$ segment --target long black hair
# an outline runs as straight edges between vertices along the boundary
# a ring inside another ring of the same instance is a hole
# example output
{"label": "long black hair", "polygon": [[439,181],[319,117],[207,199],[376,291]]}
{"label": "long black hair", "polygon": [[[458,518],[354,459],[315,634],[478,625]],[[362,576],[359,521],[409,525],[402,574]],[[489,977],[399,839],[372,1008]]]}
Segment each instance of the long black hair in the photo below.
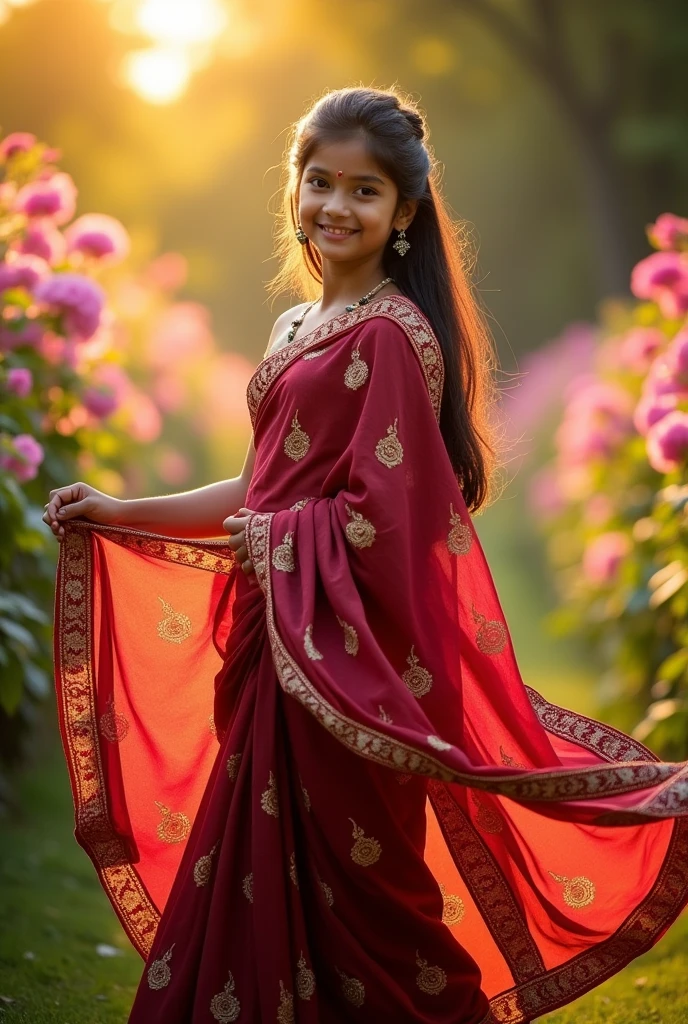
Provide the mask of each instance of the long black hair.
{"label": "long black hair", "polygon": [[418,199],[417,211],[406,233],[411,249],[403,258],[391,247],[394,239],[391,234],[382,256],[385,274],[393,277],[399,290],[418,305],[430,322],[441,347],[445,366],[445,381],[439,426],[468,510],[475,513],[492,500],[492,485],[497,464],[497,422],[493,414],[500,393],[494,378],[497,359],[486,316],[469,278],[475,259],[465,226],[453,218],[439,188],[438,169],[427,141],[428,132],[424,116],[413,102],[393,90],[352,87],[326,92],[292,128],[283,165],[282,206],[276,223],[276,254],[281,263],[277,275],[267,284],[272,297],[287,290],[307,300],[318,296],[322,279],[322,263],[319,251],[310,240],[303,246],[294,238],[298,223],[297,197],[304,166],[316,147],[356,136],[363,137],[370,156],[398,187],[398,201]]}

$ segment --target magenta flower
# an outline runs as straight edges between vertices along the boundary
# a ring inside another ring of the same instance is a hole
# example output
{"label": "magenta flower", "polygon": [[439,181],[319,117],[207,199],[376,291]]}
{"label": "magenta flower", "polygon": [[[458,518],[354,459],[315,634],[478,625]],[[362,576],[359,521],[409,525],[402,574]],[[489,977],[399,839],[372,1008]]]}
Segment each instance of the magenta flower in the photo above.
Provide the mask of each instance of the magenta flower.
{"label": "magenta flower", "polygon": [[667,350],[667,364],[670,371],[680,382],[683,386],[688,387],[688,328],[683,328],[672,340]]}
{"label": "magenta flower", "polygon": [[666,342],[665,335],[657,328],[634,327],[624,335],[618,353],[618,357],[622,366],[637,374],[646,374],[652,362]]}
{"label": "magenta flower", "polygon": [[96,282],[76,273],[64,273],[54,275],[37,286],[34,293],[36,300],[44,304],[63,317],[64,329],[76,340],[85,340],[93,336],[99,326],[105,300],[104,292]]}
{"label": "magenta flower", "polygon": [[666,415],[649,430],[646,442],[649,462],[656,471],[662,473],[668,473],[678,468],[688,457],[688,413],[675,410]]}
{"label": "magenta flower", "polygon": [[639,262],[633,269],[631,277],[631,289],[636,298],[654,300],[658,305],[663,316],[669,319],[678,319],[688,312],[688,260],[680,253],[667,251],[654,253]]}
{"label": "magenta flower", "polygon": [[8,321],[4,321],[0,320],[0,351],[6,352],[21,346],[27,345],[36,346],[40,343],[44,333],[44,327],[39,321],[24,321],[18,330],[12,330],[8,325]]}
{"label": "magenta flower", "polygon": [[39,257],[31,255],[8,253],[6,262],[0,264],[0,293],[13,288],[23,288],[32,293],[37,285],[49,275],[49,268],[45,261]]}
{"label": "magenta flower", "polygon": [[10,368],[7,375],[7,387],[10,392],[15,394],[19,397],[24,398],[31,392],[33,385],[33,376],[30,369],[22,367]]}
{"label": "magenta flower", "polygon": [[77,189],[71,177],[64,172],[52,173],[46,178],[30,182],[22,187],[17,194],[14,205],[15,212],[24,213],[29,219],[49,217],[57,224],[62,224],[72,219],[76,206]]}
{"label": "magenta flower", "polygon": [[664,213],[658,217],[655,223],[648,226],[647,230],[648,238],[655,247],[661,250],[675,250],[688,244],[688,219],[678,217],[671,213]]}
{"label": "magenta flower", "polygon": [[649,430],[664,417],[677,407],[679,397],[676,393],[658,394],[648,391],[643,393],[637,405],[633,415],[633,421],[636,429],[640,435],[646,436]]}
{"label": "magenta flower", "polygon": [[65,234],[69,253],[76,252],[109,263],[119,262],[128,255],[130,244],[128,233],[122,224],[114,218],[104,214],[87,214],[80,217],[66,229]]}
{"label": "magenta flower", "polygon": [[88,387],[84,389],[82,396],[82,403],[87,410],[99,418],[104,418],[112,414],[119,406],[119,400],[114,391],[104,388]]}
{"label": "magenta flower", "polygon": [[590,582],[603,585],[611,583],[617,575],[621,563],[632,547],[628,535],[620,531],[609,531],[598,536],[588,543],[583,554],[582,566],[584,574]]}
{"label": "magenta flower", "polygon": [[23,238],[12,244],[12,250],[25,254],[38,256],[53,266],[63,261],[66,253],[66,243],[63,235],[50,221],[46,220],[41,222],[32,222],[28,227]]}
{"label": "magenta flower", "polygon": [[40,443],[30,434],[19,434],[12,439],[13,452],[0,451],[0,468],[13,473],[19,482],[26,482],[36,477],[38,468],[44,457],[44,450]]}
{"label": "magenta flower", "polygon": [[36,142],[36,136],[27,132],[16,132],[9,135],[0,142],[0,159],[8,159],[18,153],[26,152],[32,149]]}

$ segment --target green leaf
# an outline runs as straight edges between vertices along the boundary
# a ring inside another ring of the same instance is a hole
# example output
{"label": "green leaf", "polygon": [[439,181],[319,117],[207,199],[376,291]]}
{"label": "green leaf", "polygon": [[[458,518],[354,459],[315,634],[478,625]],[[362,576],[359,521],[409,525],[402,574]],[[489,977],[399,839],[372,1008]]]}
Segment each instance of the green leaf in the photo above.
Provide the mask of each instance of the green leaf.
{"label": "green leaf", "polygon": [[47,624],[49,620],[45,613],[32,601],[24,595],[16,592],[5,592],[0,594],[0,612],[6,612],[15,617],[21,616],[28,618],[41,624]]}
{"label": "green leaf", "polygon": [[29,630],[18,622],[0,615],[0,629],[10,638],[23,646],[30,653],[35,653],[37,647],[35,638]]}
{"label": "green leaf", "polygon": [[50,691],[50,682],[48,674],[31,661],[27,661],[24,665],[25,683],[27,690],[35,697],[39,699],[44,699]]}
{"label": "green leaf", "polygon": [[680,678],[688,667],[688,648],[684,648],[675,652],[663,661],[658,668],[656,674],[656,678],[669,682],[673,682]]}
{"label": "green leaf", "polygon": [[0,673],[0,706],[5,710],[8,715],[13,715],[17,709],[21,701],[23,690],[23,681],[21,667],[19,661],[15,658],[13,658],[10,665]]}

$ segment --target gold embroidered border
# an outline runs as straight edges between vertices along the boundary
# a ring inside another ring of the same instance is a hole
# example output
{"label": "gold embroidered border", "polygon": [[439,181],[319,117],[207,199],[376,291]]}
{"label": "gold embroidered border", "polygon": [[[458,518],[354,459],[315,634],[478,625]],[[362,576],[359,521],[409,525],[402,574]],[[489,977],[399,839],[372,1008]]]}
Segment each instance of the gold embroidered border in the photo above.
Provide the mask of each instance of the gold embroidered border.
{"label": "gold embroidered border", "polygon": [[246,396],[252,423],[254,427],[259,406],[277,377],[295,360],[327,338],[331,338],[372,317],[379,316],[392,320],[403,328],[420,363],[436,418],[439,423],[444,381],[444,364],[441,349],[428,321],[417,306],[405,296],[393,295],[374,300],[367,304],[329,320],[314,331],[279,348],[260,362],[247,386]]}
{"label": "gold embroidered border", "polygon": [[487,846],[444,784],[433,780],[429,783],[428,794],[453,859],[496,944],[501,951],[516,982],[524,982],[545,973],[546,968],[536,944],[528,930],[522,909],[508,885],[498,864]]}
{"label": "gold embroidered border", "polygon": [[[275,625],[270,566],[270,529],[274,512],[251,514],[246,527],[247,542],[258,580],[266,596],[266,613],[273,658],[282,688],[294,696],[338,739],[357,753],[396,770],[415,772],[445,781],[452,781],[524,801],[590,800],[651,787],[682,773],[683,765],[658,762],[618,764],[523,773],[513,769],[509,775],[491,776],[471,774],[452,769],[418,748],[391,739],[385,734],[363,726],[341,713],[325,700],[288,651]],[[612,823],[614,811],[605,816]]]}
{"label": "gold embroidered border", "polygon": [[65,526],[82,530],[94,530],[113,542],[141,553],[162,560],[187,565],[204,570],[227,575],[236,568],[235,552],[230,548],[226,539],[210,540],[196,540],[175,538],[121,526],[107,526],[86,520],[72,519]]}
{"label": "gold embroidered border", "polygon": [[148,957],[159,921],[160,915],[130,861],[130,851],[124,840],[116,831],[110,818],[97,727],[95,692],[92,665],[93,652],[92,589],[93,571],[91,541],[85,531],[73,528],[77,523],[66,524],[56,576],[54,662],[59,724],[68,767],[75,812],[75,837],[92,860],[104,889],[133,945],[144,959]]}

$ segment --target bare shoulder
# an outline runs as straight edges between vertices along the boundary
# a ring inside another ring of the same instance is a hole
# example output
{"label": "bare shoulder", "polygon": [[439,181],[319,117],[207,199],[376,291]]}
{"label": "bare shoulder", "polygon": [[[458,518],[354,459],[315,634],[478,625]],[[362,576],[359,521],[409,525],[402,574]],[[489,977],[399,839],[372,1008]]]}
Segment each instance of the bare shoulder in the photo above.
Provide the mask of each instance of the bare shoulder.
{"label": "bare shoulder", "polygon": [[278,316],[273,326],[265,353],[264,358],[281,347],[286,343],[286,334],[293,320],[302,313],[308,304],[308,302],[302,302],[287,310]]}

